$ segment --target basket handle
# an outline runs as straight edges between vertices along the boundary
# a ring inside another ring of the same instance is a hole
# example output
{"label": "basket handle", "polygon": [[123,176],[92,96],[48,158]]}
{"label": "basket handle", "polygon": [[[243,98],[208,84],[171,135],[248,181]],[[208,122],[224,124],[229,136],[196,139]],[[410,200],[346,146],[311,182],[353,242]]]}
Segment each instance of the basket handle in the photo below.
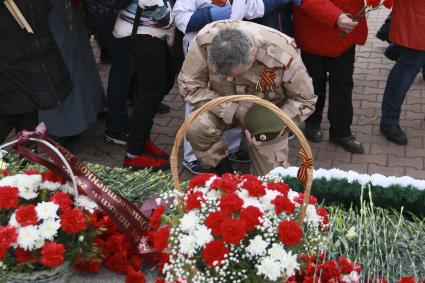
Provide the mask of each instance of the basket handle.
{"label": "basket handle", "polygon": [[306,209],[309,202],[313,176],[313,160],[311,148],[302,132],[297,125],[293,122],[291,118],[274,104],[265,100],[252,95],[233,95],[216,98],[210,101],[189,115],[180,128],[177,133],[170,157],[170,163],[172,176],[175,188],[179,191],[181,191],[178,170],[178,159],[179,149],[187,130],[189,126],[195,118],[220,104],[228,102],[249,102],[257,104],[267,108],[279,117],[282,121],[295,135],[301,144],[299,155],[301,162],[297,177],[304,185],[304,199],[298,217],[298,224],[302,227],[303,220],[305,215]]}
{"label": "basket handle", "polygon": [[[23,141],[23,139],[18,137],[18,138],[12,141],[2,145],[0,145],[0,150],[14,145],[19,153],[26,153],[24,156],[31,161],[35,160],[47,167],[48,169],[52,170],[57,174],[59,174],[68,179],[72,182],[74,190],[74,196],[78,198],[78,189],[75,175],[70,165],[66,159],[60,151],[53,145],[49,142],[43,139],[36,137],[26,137]],[[52,158],[52,153],[56,154],[55,158],[59,158],[59,160],[64,164],[65,169],[61,168],[60,167],[44,158],[43,158],[32,152],[24,147],[20,146],[20,143],[27,140],[32,141],[39,143],[43,146],[44,151]],[[47,147],[50,151],[51,149],[51,153],[46,151]]]}

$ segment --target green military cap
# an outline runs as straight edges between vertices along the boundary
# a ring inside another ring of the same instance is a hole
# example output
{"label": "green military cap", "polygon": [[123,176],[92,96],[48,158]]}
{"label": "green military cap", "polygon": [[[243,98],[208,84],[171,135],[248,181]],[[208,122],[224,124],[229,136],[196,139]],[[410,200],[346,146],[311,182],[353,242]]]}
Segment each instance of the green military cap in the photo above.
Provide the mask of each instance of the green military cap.
{"label": "green military cap", "polygon": [[247,130],[251,133],[251,135],[255,136],[258,141],[267,141],[276,138],[279,133],[284,129],[284,125],[281,119],[269,109],[259,105],[253,105],[247,112],[244,118],[244,125]]}

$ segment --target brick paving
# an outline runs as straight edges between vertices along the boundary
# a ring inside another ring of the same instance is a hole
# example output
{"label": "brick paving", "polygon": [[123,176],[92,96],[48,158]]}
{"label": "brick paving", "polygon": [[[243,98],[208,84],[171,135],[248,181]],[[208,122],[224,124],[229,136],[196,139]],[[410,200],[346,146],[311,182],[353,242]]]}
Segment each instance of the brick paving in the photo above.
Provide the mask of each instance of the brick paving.
{"label": "brick paving", "polygon": [[[355,67],[353,99],[354,110],[353,127],[353,132],[364,145],[366,154],[360,155],[354,155],[328,142],[328,133],[329,123],[324,119],[323,127],[325,131],[325,138],[323,142],[318,144],[311,144],[315,160],[315,168],[339,168],[343,170],[353,170],[363,173],[373,174],[378,173],[399,176],[408,175],[416,178],[425,179],[424,165],[425,159],[425,151],[423,147],[425,142],[425,82],[419,74],[407,95],[401,115],[401,126],[406,132],[410,143],[406,146],[399,146],[388,142],[379,132],[380,109],[383,94],[388,74],[394,63],[385,58],[383,53],[387,44],[379,40],[375,36],[377,30],[384,21],[389,11],[383,9],[370,13],[368,21],[369,25],[369,37],[365,46],[358,47]],[[85,133],[75,147],[75,153],[84,160],[111,166],[121,166],[122,160],[125,150],[122,146],[108,144],[103,139],[104,120],[99,120]],[[171,107],[172,111],[167,114],[156,116],[152,134],[152,141],[170,153],[173,144],[175,135],[183,121],[184,105],[175,86],[170,94],[165,97],[165,103]],[[300,144],[294,139],[290,144],[290,158],[291,164],[298,164],[296,153]],[[99,64],[99,68],[105,88],[107,83],[108,65]],[[189,179],[191,175],[187,170],[181,169],[180,173],[181,179]],[[243,167],[238,170],[245,171],[247,167]],[[95,47],[96,57],[99,51]]]}

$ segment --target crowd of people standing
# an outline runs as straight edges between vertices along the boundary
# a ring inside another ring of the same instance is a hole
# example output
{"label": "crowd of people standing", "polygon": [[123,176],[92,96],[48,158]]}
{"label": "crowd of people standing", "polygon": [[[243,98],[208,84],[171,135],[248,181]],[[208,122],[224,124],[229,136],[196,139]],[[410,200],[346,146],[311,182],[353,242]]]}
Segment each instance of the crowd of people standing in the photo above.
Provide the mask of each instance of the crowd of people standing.
{"label": "crowd of people standing", "polygon": [[[363,145],[354,135],[351,129],[353,117],[352,92],[356,45],[364,45],[368,33],[366,17],[353,18],[364,6],[363,0],[247,0],[220,1],[214,0],[178,0],[174,3],[167,0],[87,0],[82,3],[73,1],[70,9],[66,0],[15,0],[17,6],[32,28],[33,34],[21,28],[5,5],[0,5],[0,142],[4,141],[12,130],[33,129],[39,120],[47,123],[50,133],[58,139],[75,136],[87,129],[106,105],[105,139],[109,142],[126,145],[127,149],[124,158],[124,166],[140,169],[144,168],[165,169],[169,167],[169,155],[151,142],[150,137],[155,115],[160,112],[167,112],[167,106],[161,102],[175,84],[177,66],[173,50],[180,49],[182,55],[195,56],[190,47],[199,31],[217,21],[227,20],[250,21],[282,33],[295,39],[292,45],[300,50],[299,56],[302,67],[312,79],[311,84],[315,97],[311,110],[299,123],[305,122],[305,135],[312,142],[321,142],[323,138],[321,125],[325,103],[328,96],[329,140],[351,153],[360,154],[364,152]],[[425,66],[425,28],[425,2],[413,0],[395,1],[391,18],[391,30],[387,38],[397,49],[396,63],[389,76],[383,99],[380,129],[383,135],[392,142],[402,145],[407,144],[407,138],[399,125],[401,108],[407,92],[416,76]],[[222,132],[227,154],[212,165],[202,161],[202,154],[210,149],[212,142],[203,149],[191,139],[185,141],[183,165],[193,173],[213,171],[222,160],[243,163],[252,161],[253,153],[248,154],[245,146],[240,145],[245,138],[245,127],[227,127]],[[102,51],[108,56],[111,65],[106,96],[103,92],[90,43],[90,34],[95,34]],[[186,118],[202,99],[201,95],[187,95],[183,89],[181,93],[186,102]],[[289,55],[296,61],[298,56],[287,47],[279,51],[277,61]],[[185,84],[196,84],[193,78],[182,77]],[[229,80],[244,74],[224,75]],[[133,107],[130,115],[127,101],[132,101]],[[261,62],[260,56],[257,52],[255,62]],[[283,87],[292,82],[281,80]],[[291,115],[291,107],[282,107]],[[182,42],[174,39],[183,34]],[[302,82],[308,88],[311,82]]]}

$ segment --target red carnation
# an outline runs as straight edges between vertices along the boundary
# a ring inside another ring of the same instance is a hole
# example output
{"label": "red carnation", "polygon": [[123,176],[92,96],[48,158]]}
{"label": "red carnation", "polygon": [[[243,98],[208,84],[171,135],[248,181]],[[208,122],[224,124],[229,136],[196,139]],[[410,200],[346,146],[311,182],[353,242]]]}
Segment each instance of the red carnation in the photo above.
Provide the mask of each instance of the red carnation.
{"label": "red carnation", "polygon": [[42,174],[42,180],[45,181],[53,182],[58,183],[64,184],[65,182],[65,180],[57,175],[50,171],[47,171]]}
{"label": "red carnation", "polygon": [[341,268],[342,273],[347,274],[351,273],[354,269],[354,263],[348,259],[342,256],[341,255],[338,259],[338,263]]}
{"label": "red carnation", "polygon": [[28,175],[38,175],[41,173],[37,170],[25,170],[23,173],[23,174]]}
{"label": "red carnation", "polygon": [[242,209],[241,213],[240,214],[240,219],[246,223],[246,228],[247,232],[249,232],[255,228],[256,226],[260,224],[260,222],[259,218],[263,216],[263,214],[260,210],[260,209],[254,206],[249,206],[246,208]]}
{"label": "red carnation", "polygon": [[159,277],[157,277],[155,281],[155,283],[165,283],[165,281],[166,283],[165,278]]}
{"label": "red carnation", "polygon": [[205,221],[205,225],[212,230],[212,234],[216,237],[218,237],[221,233],[221,229],[220,227],[223,222],[227,217],[225,213],[221,211],[215,211],[217,212],[212,212],[206,217]]}
{"label": "red carnation", "polygon": [[193,192],[191,193],[187,196],[187,200],[185,205],[185,209],[189,211],[193,209],[200,208],[202,203],[206,202],[205,201],[202,192],[198,191],[197,192]]}
{"label": "red carnation", "polygon": [[260,197],[265,195],[266,193],[266,191],[262,183],[262,182],[257,179],[258,180],[248,180],[244,182],[243,187],[244,188],[248,191],[250,196],[256,197]]}
{"label": "red carnation", "polygon": [[141,259],[140,257],[136,255],[132,255],[129,260],[129,261],[131,265],[134,269],[135,270],[140,270],[142,267]]}
{"label": "red carnation", "polygon": [[338,268],[337,263],[333,260],[328,260],[323,264],[322,271],[322,276],[323,282],[327,282],[332,279],[336,279],[340,277],[340,272]]}
{"label": "red carnation", "polygon": [[246,180],[246,182],[255,181],[259,181],[258,177],[254,175],[249,174],[245,174],[241,176],[240,175],[240,180]]}
{"label": "red carnation", "polygon": [[165,250],[168,246],[168,241],[170,233],[170,227],[163,227],[156,231],[148,231],[148,238],[149,242],[153,245],[157,252],[161,252]]}
{"label": "red carnation", "polygon": [[268,189],[277,191],[281,193],[286,196],[288,194],[289,190],[289,186],[286,184],[282,182],[277,182],[279,183],[268,183],[267,186]]}
{"label": "red carnation", "polygon": [[158,261],[157,266],[162,273],[164,273],[163,269],[165,264],[169,263],[171,255],[172,254],[164,253],[160,253],[158,256]]}
{"label": "red carnation", "polygon": [[8,170],[0,170],[0,174],[1,174],[5,177],[10,175],[12,173]]}
{"label": "red carnation", "polygon": [[38,220],[37,219],[37,213],[35,209],[35,205],[29,204],[31,205],[22,205],[17,208],[16,213],[16,219],[17,221],[21,226],[36,225]]}
{"label": "red carnation", "polygon": [[93,256],[89,261],[85,262],[84,261],[78,262],[73,267],[80,271],[84,271],[86,270],[93,273],[98,273],[103,264],[103,260],[96,256]]}
{"label": "red carnation", "polygon": [[69,209],[65,210],[63,214],[61,216],[61,223],[63,231],[64,231],[69,234],[75,234],[86,229],[88,225],[87,221],[82,210],[78,208],[73,208],[75,209]]}
{"label": "red carnation", "polygon": [[3,187],[0,187],[0,208],[3,209],[8,209],[16,207],[19,203],[19,197],[18,199],[19,193],[19,189],[15,187],[7,186]]}
{"label": "red carnation", "polygon": [[226,218],[223,222],[220,227],[222,238],[225,243],[233,244],[237,244],[246,237],[246,226],[245,222],[237,219],[230,218]]}
{"label": "red carnation", "polygon": [[231,193],[236,191],[239,180],[236,176],[232,174],[226,173],[219,178],[215,179],[211,186],[212,189],[221,189],[225,194]]}
{"label": "red carnation", "polygon": [[16,248],[15,250],[16,262],[19,264],[35,262],[37,255],[32,254],[30,251],[25,251],[24,249],[20,248]]}
{"label": "red carnation", "polygon": [[145,277],[143,273],[135,271],[131,266],[129,266],[127,272],[125,283],[145,283]]}
{"label": "red carnation", "polygon": [[65,248],[63,244],[59,244],[55,242],[46,242],[41,251],[41,258],[40,262],[44,265],[48,267],[55,267],[60,265],[63,263],[64,259]]}
{"label": "red carnation", "polygon": [[122,252],[127,254],[129,249],[130,249],[130,245],[127,238],[123,234],[119,233],[114,233],[114,234],[110,236],[107,240],[105,244],[105,247],[112,253],[118,253]]}
{"label": "red carnation", "polygon": [[416,283],[416,281],[414,277],[403,277],[397,282],[400,283]]}
{"label": "red carnation", "polygon": [[393,5],[394,1],[395,0],[384,0],[383,4],[386,8],[391,9]]}
{"label": "red carnation", "polygon": [[156,207],[153,212],[150,218],[150,224],[153,229],[157,229],[160,227],[161,221],[161,217],[164,213],[165,212],[165,208],[163,205],[159,205],[161,206]]}
{"label": "red carnation", "polygon": [[63,211],[67,209],[70,209],[74,202],[72,200],[67,193],[63,192],[55,192],[49,199],[49,201],[53,202],[58,205],[59,205],[59,210]]}
{"label": "red carnation", "polygon": [[381,1],[382,0],[366,0],[367,5],[371,7],[371,8],[375,8],[378,7]]}
{"label": "red carnation", "polygon": [[323,218],[323,224],[328,226],[329,222],[328,212],[326,208],[318,208],[317,210],[316,208],[316,213]]}
{"label": "red carnation", "polygon": [[119,252],[112,255],[105,259],[105,267],[112,271],[115,271],[122,274],[126,274],[129,263],[127,259],[127,253],[123,251],[124,252]]}
{"label": "red carnation", "polygon": [[203,250],[203,257],[204,261],[209,267],[213,267],[214,266],[214,262],[218,262],[218,267],[221,263],[221,261],[225,259],[225,255],[227,255],[229,251],[228,250],[224,245],[222,241],[218,240],[214,240],[205,245],[205,246]]}
{"label": "red carnation", "polygon": [[288,215],[292,215],[294,213],[295,209],[295,205],[289,200],[287,196],[277,195],[274,200],[270,201],[272,202],[270,203],[275,205],[275,210],[276,214],[281,214],[279,213],[283,212]]}
{"label": "red carnation", "polygon": [[[294,198],[294,201],[300,204],[302,204],[304,200],[304,194],[302,193],[298,193],[298,196]],[[312,205],[316,205],[317,203],[317,198],[313,196],[310,196],[308,204]]]}
{"label": "red carnation", "polygon": [[216,174],[210,173],[203,173],[201,174],[195,175],[189,182],[189,188],[194,188],[198,186],[204,186],[207,180],[208,180]]}
{"label": "red carnation", "polygon": [[243,201],[239,196],[234,193],[230,193],[223,196],[220,200],[220,207],[223,212],[228,213],[235,213],[240,211],[244,202]]}
{"label": "red carnation", "polygon": [[284,220],[279,224],[278,229],[278,234],[279,238],[285,245],[290,246],[300,243],[302,238],[303,232],[302,230],[297,223],[291,220]]}
{"label": "red carnation", "polygon": [[4,256],[5,256],[7,251],[12,244],[16,243],[18,234],[17,233],[16,228],[10,225],[6,225],[8,226],[0,226],[0,261],[2,261]]}

